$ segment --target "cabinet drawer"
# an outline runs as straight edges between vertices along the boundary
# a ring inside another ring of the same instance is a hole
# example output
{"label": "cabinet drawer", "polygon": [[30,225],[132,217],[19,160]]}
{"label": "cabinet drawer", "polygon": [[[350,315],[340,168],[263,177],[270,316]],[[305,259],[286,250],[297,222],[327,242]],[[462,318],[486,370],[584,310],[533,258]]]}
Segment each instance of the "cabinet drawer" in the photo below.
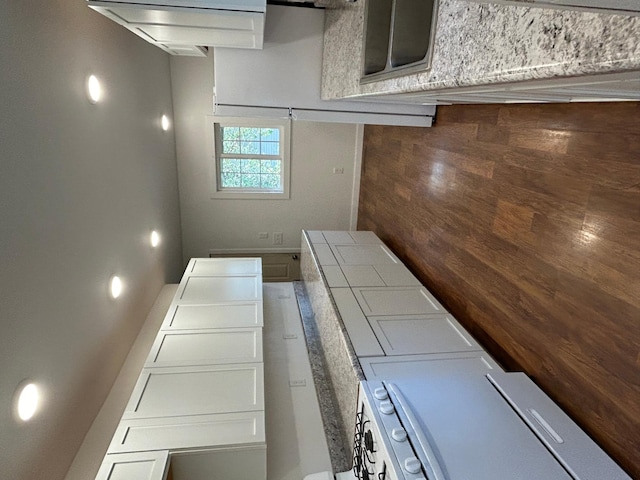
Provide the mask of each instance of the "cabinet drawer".
{"label": "cabinet drawer", "polygon": [[357,357],[383,355],[384,353],[376,337],[353,294],[350,288],[331,288],[331,294],[335,302]]}
{"label": "cabinet drawer", "polygon": [[185,276],[196,275],[219,275],[223,276],[230,275],[262,274],[261,258],[192,258],[185,271]]}
{"label": "cabinet drawer", "polygon": [[264,410],[264,391],[263,364],[256,364],[174,367],[144,368],[139,378],[122,418],[126,419],[193,415]]}
{"label": "cabinet drawer", "polygon": [[170,450],[194,448],[220,447],[250,444],[261,444],[265,443],[264,411],[221,414],[144,419],[136,419],[122,420],[117,428],[108,450],[109,453],[157,450]]}
{"label": "cabinet drawer", "polygon": [[145,367],[204,365],[250,363],[261,363],[263,358],[262,343],[262,328],[240,328],[238,329],[228,329],[165,331],[161,331],[156,338],[146,362]]}
{"label": "cabinet drawer", "polygon": [[411,317],[402,316],[380,317],[369,317],[368,320],[386,355],[395,355],[418,354],[476,351],[483,350],[480,346],[451,315],[426,315]]}
{"label": "cabinet drawer", "polygon": [[383,244],[358,244],[352,243],[350,244],[332,244],[330,247],[337,260],[340,265],[365,265],[392,264],[401,263],[397,257]]}
{"label": "cabinet drawer", "polygon": [[169,455],[167,450],[162,451],[139,452],[131,453],[107,454],[104,459],[96,476],[95,480],[131,480],[135,479],[154,480],[165,480],[169,464]]}
{"label": "cabinet drawer", "polygon": [[263,327],[263,301],[253,301],[251,302],[223,303],[208,305],[198,305],[180,304],[171,306],[163,322],[162,330],[180,330],[222,328],[247,327]]}
{"label": "cabinet drawer", "polygon": [[362,287],[352,289],[357,300],[366,316],[416,315],[446,313],[445,309],[436,300],[425,287]]}
{"label": "cabinet drawer", "polygon": [[484,375],[493,371],[502,371],[498,364],[484,351],[474,352],[394,356],[360,358],[360,363],[367,380],[391,380],[408,377],[415,377],[416,373],[424,372],[446,376],[453,376],[467,373]]}
{"label": "cabinet drawer", "polygon": [[193,275],[183,279],[176,295],[180,303],[209,304],[221,302],[250,301],[262,301],[262,280],[261,275],[231,276],[197,276]]}

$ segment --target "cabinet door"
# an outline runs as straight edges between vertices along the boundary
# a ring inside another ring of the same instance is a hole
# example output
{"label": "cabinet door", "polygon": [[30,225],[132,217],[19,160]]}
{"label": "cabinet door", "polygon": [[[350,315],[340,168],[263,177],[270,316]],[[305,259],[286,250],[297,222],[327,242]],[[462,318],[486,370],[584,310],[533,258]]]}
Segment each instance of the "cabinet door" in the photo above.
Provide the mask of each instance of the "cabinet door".
{"label": "cabinet door", "polygon": [[217,276],[261,274],[262,272],[261,258],[192,258],[185,271],[185,275],[204,275]]}
{"label": "cabinet door", "polygon": [[347,331],[349,339],[358,357],[369,356],[384,355],[383,351],[374,333],[361,310],[350,288],[331,288],[331,294],[336,304],[338,311]]}
{"label": "cabinet door", "polygon": [[188,277],[181,283],[177,293],[177,297],[181,303],[209,304],[223,302],[248,301],[255,301],[262,300],[262,282],[261,275],[233,276],[194,276]]}
{"label": "cabinet door", "polygon": [[352,289],[365,315],[370,316],[411,315],[420,315],[427,314],[446,313],[445,309],[436,300],[425,287],[361,287]]}
{"label": "cabinet door", "polygon": [[122,418],[126,419],[177,416],[264,410],[264,391],[263,364],[252,364],[209,366],[144,368],[139,378]]}
{"label": "cabinet door", "polygon": [[150,367],[175,366],[204,365],[251,363],[261,363],[263,358],[262,345],[262,328],[241,328],[239,329],[191,330],[173,331],[160,331],[152,347],[145,366]]}
{"label": "cabinet door", "polygon": [[89,0],[87,5],[151,43],[158,45],[191,45],[248,48],[262,48],[264,31],[264,12],[255,12],[172,6],[136,4],[112,1]]}
{"label": "cabinet door", "polygon": [[394,264],[401,263],[397,257],[383,244],[338,244],[330,245],[331,249],[340,265],[365,265],[388,264]]}
{"label": "cabinet door", "polygon": [[172,453],[171,460],[171,469],[174,480],[267,480],[267,450],[266,445],[256,445],[239,448],[218,448],[209,450],[183,451]]}
{"label": "cabinet door", "polygon": [[263,411],[207,415],[200,415],[159,418],[122,420],[116,430],[108,450],[109,453],[129,452],[153,450],[167,450],[233,446],[251,444],[265,444],[265,423]]}
{"label": "cabinet door", "polygon": [[392,380],[406,377],[413,378],[424,372],[446,376],[463,373],[486,374],[492,371],[502,371],[498,364],[484,351],[471,352],[438,354],[369,357],[360,359],[360,363],[367,380]]}
{"label": "cabinet door", "polygon": [[95,480],[165,480],[169,463],[169,455],[168,450],[158,451],[113,454],[107,454],[104,459]]}
{"label": "cabinet door", "polygon": [[260,300],[251,302],[225,303],[206,305],[175,304],[170,307],[162,325],[162,330],[178,330],[243,327],[263,327],[263,304]]}
{"label": "cabinet door", "polygon": [[369,317],[368,320],[386,355],[400,355],[476,351],[483,350],[461,325],[451,315],[426,315],[411,317],[400,316],[382,317]]}

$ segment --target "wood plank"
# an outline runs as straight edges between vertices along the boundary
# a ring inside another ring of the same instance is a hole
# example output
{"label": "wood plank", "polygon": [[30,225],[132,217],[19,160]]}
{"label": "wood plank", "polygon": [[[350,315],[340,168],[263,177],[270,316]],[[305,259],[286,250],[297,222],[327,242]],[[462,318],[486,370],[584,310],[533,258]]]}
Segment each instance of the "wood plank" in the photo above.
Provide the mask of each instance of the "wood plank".
{"label": "wood plank", "polygon": [[640,478],[640,211],[640,103],[611,103],[607,104],[535,105],[462,105],[439,108],[434,128],[366,127],[358,229],[375,231],[434,295],[506,368],[523,369],[635,478]]}

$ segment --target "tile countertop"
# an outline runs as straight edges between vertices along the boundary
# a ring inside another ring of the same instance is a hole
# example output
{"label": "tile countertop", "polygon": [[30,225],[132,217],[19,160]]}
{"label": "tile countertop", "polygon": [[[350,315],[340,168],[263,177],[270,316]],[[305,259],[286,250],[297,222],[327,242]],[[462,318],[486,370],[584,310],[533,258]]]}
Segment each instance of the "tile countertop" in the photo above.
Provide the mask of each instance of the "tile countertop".
{"label": "tile countertop", "polygon": [[387,80],[360,85],[365,0],[359,0],[353,4],[333,1],[325,11],[325,23],[322,86],[322,99],[334,99],[380,93],[404,93],[465,86],[483,85],[506,82],[640,70],[640,16],[622,16],[585,12],[478,3],[461,0],[440,0],[431,68],[425,71]]}

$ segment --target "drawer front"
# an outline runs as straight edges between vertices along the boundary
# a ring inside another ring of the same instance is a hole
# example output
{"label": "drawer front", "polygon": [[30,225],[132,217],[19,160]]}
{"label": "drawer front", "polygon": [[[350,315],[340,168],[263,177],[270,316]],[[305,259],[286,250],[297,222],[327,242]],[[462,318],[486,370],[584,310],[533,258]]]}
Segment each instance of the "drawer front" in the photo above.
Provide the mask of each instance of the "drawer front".
{"label": "drawer front", "polygon": [[155,450],[167,450],[196,448],[219,447],[252,444],[265,444],[264,412],[244,412],[224,414],[129,420],[122,420],[117,428],[108,451],[110,453]]}
{"label": "drawer front", "polygon": [[481,347],[451,315],[427,315],[412,317],[369,317],[368,320],[386,355],[397,355],[481,351]]}
{"label": "drawer front", "polygon": [[181,304],[172,306],[165,317],[162,327],[163,330],[178,330],[243,327],[263,327],[263,301],[253,301],[251,302],[223,303],[211,305],[197,305]]}
{"label": "drawer front", "polygon": [[353,288],[353,291],[363,312],[368,316],[413,315],[418,315],[442,313],[446,313],[445,309],[436,300],[424,287],[364,287],[360,288]]}
{"label": "drawer front", "polygon": [[239,275],[258,274],[262,273],[261,258],[194,258],[189,263],[184,273],[188,275],[219,275],[223,276],[230,275]]}
{"label": "drawer front", "polygon": [[127,419],[209,414],[232,412],[264,410],[264,384],[262,364],[235,365],[144,368],[139,378],[122,418]]}
{"label": "drawer front", "polygon": [[248,363],[259,363],[263,361],[262,340],[262,328],[240,328],[233,329],[162,331],[157,336],[145,365],[147,367],[206,365]]}
{"label": "drawer front", "polygon": [[190,276],[180,285],[177,298],[180,303],[210,304],[220,302],[253,301],[262,301],[262,280],[261,275],[248,275],[246,276]]}
{"label": "drawer front", "polygon": [[96,476],[95,480],[164,480],[169,466],[169,453],[166,449],[161,451],[140,452],[130,453],[107,454],[104,459]]}

